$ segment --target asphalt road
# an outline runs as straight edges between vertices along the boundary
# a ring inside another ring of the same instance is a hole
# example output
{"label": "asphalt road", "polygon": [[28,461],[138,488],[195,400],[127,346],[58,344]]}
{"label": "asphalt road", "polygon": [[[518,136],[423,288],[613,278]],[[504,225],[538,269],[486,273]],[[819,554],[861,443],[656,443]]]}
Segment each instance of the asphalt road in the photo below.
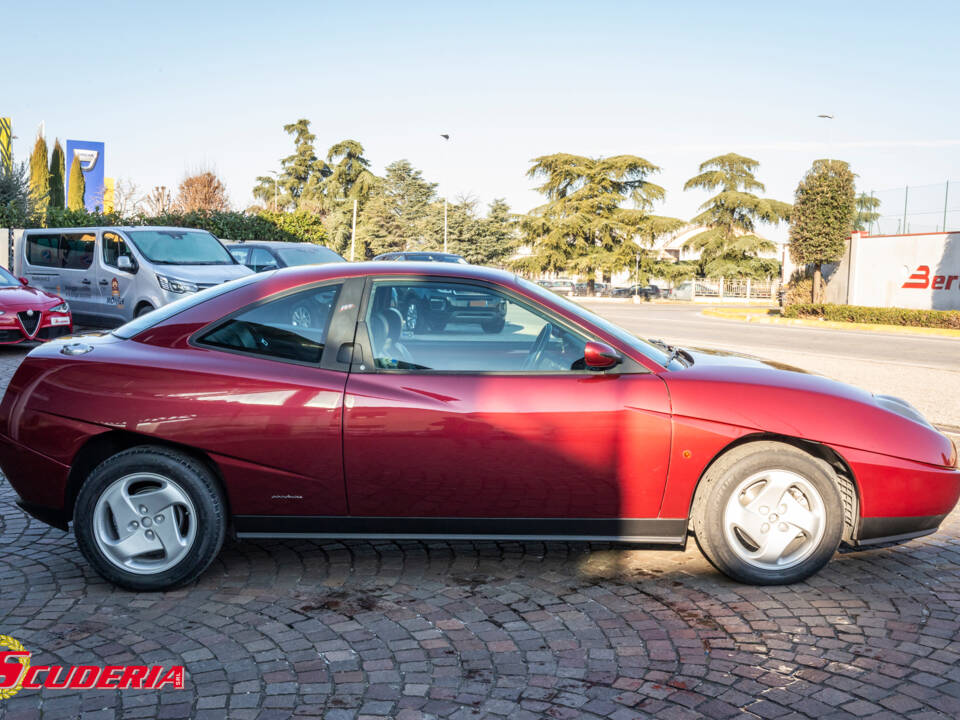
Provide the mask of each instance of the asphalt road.
{"label": "asphalt road", "polygon": [[720,319],[701,315],[702,306],[647,303],[642,304],[583,301],[583,305],[641,337],[662,339],[685,347],[730,350],[778,361],[864,388],[872,392],[892,394],[908,400],[936,424],[951,431],[960,431],[960,339],[863,331],[847,331],[776,325]]}

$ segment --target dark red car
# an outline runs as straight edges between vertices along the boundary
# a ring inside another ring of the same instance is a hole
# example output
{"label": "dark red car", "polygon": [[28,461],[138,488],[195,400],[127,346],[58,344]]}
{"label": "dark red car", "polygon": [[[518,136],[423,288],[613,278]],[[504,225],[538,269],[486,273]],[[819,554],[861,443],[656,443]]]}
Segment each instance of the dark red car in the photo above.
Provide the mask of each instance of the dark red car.
{"label": "dark red car", "polygon": [[[826,564],[842,540],[854,546],[902,540],[934,532],[960,495],[956,448],[905,402],[754,360],[700,353],[644,342],[550,291],[504,272],[452,264],[364,263],[289,268],[236,280],[175,302],[106,334],[68,339],[37,348],[22,362],[0,406],[0,463],[28,513],[65,530],[72,519],[80,550],[103,576],[130,589],[169,588],[195,579],[215,557],[227,533],[240,538],[460,538],[596,540],[683,546],[691,532],[717,569],[750,584],[800,581]],[[495,334],[458,322],[414,335],[398,305],[412,287],[431,292],[468,291],[506,305],[504,328]]]}
{"label": "dark red car", "polygon": [[70,334],[72,330],[72,317],[68,304],[61,298],[30,286],[25,278],[18,279],[5,269],[0,266],[0,344],[12,344],[30,340],[44,341]]}

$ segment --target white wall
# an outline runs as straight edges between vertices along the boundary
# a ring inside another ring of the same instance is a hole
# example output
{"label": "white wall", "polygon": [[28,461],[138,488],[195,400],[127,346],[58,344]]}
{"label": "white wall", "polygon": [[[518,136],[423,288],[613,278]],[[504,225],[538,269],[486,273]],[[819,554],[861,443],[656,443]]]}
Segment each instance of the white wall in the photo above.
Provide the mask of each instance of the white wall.
{"label": "white wall", "polygon": [[854,233],[851,239],[851,259],[849,303],[855,305],[925,309],[960,309],[960,232],[909,235],[871,236]]}

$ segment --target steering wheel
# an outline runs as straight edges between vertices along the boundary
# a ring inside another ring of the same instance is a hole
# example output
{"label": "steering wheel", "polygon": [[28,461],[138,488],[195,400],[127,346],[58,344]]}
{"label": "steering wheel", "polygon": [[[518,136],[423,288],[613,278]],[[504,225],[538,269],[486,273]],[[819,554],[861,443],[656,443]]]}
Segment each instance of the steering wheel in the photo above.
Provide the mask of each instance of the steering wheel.
{"label": "steering wheel", "polygon": [[552,324],[547,323],[541,330],[536,339],[526,359],[525,359],[521,369],[526,370],[536,369],[542,359],[547,347],[547,345],[552,333]]}

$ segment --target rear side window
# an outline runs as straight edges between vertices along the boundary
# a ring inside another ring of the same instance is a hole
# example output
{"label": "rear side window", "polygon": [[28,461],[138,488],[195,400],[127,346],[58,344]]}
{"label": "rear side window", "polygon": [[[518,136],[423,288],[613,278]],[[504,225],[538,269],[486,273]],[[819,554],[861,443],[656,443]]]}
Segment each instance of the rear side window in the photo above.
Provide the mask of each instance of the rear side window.
{"label": "rear side window", "polygon": [[28,263],[35,266],[68,269],[86,270],[91,266],[94,252],[96,234],[92,233],[52,233],[48,234],[31,234],[26,237],[26,253]]}
{"label": "rear side window", "polygon": [[65,269],[73,269],[84,270],[90,267],[93,259],[96,235],[92,233],[79,233],[75,234],[62,234],[60,243],[61,261],[61,267]]}
{"label": "rear side window", "polygon": [[54,234],[28,234],[26,241],[26,257],[29,264],[42,267],[60,267],[60,254],[59,250],[60,236],[58,232]]}
{"label": "rear side window", "polygon": [[234,316],[199,338],[201,344],[221,349],[247,353],[274,359],[316,364],[320,363],[333,310],[341,285],[314,288],[260,304]]}

